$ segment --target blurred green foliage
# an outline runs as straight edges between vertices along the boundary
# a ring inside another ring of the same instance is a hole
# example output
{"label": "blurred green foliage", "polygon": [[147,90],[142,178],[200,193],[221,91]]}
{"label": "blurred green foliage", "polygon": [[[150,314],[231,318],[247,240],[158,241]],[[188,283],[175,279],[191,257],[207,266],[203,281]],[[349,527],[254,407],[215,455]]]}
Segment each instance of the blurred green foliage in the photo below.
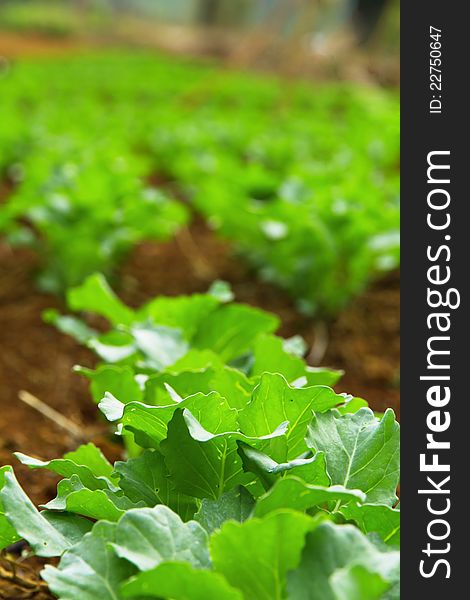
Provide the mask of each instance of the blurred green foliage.
{"label": "blurred green foliage", "polygon": [[49,0],[14,2],[6,0],[0,7],[0,27],[3,29],[24,32],[33,30],[39,33],[45,34],[56,37],[64,37],[78,32],[82,26],[82,16],[67,2],[61,2]]}
{"label": "blurred green foliage", "polygon": [[[176,186],[209,223],[238,248],[264,277],[288,289],[305,312],[335,313],[376,275],[396,267],[399,260],[399,127],[397,94],[369,87],[291,82],[263,75],[223,71],[214,64],[157,57],[144,53],[117,52],[23,62],[12,67],[1,80],[0,170],[17,184],[8,202],[0,211],[0,228],[16,243],[33,243],[44,255],[43,285],[54,290],[78,283],[91,272],[101,270],[110,274],[115,264],[139,239],[167,237],[186,221],[187,208],[167,197]],[[149,181],[174,182],[168,189],[149,190]]]}

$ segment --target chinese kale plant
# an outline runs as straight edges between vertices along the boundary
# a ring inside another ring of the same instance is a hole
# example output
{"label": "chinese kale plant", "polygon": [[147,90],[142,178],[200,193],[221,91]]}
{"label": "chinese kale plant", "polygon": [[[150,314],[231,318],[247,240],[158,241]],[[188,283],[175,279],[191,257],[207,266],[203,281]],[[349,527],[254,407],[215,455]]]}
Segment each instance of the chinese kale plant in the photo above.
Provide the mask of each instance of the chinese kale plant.
{"label": "chinese kale plant", "polygon": [[10,465],[0,470],[0,544],[3,548],[23,537],[38,556],[61,558],[57,566],[47,565],[41,575],[61,600],[115,600],[124,598],[186,600],[351,600],[395,599],[399,597],[398,551],[400,530],[396,491],[399,475],[399,427],[390,409],[379,419],[362,400],[335,393],[326,383],[334,384],[339,373],[313,370],[304,363],[299,339],[284,340],[273,333],[279,324],[274,316],[247,306],[231,303],[230,289],[219,282],[206,294],[172,298],[159,297],[134,312],[120,302],[100,277],[95,276],[69,293],[69,305],[76,311],[98,312],[112,324],[108,333],[98,334],[79,318],[48,313],[48,318],[92,347],[103,361],[96,370],[81,370],[91,381],[92,392],[104,416],[115,426],[117,434],[134,440],[134,457],[111,465],[93,444],[86,444],[56,460],[44,461],[18,453],[16,458],[33,469],[48,469],[61,476],[56,497],[37,510],[18,483]]}

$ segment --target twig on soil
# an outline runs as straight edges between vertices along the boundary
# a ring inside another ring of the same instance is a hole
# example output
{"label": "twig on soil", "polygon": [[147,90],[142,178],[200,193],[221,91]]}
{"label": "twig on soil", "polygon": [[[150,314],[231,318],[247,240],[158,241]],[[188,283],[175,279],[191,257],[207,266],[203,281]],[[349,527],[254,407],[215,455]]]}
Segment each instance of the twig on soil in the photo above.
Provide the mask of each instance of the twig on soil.
{"label": "twig on soil", "polygon": [[176,242],[183,254],[189,261],[196,275],[200,279],[209,280],[214,278],[214,271],[210,264],[201,253],[197,245],[192,236],[190,231],[186,226],[179,230],[179,231],[175,237]]}
{"label": "twig on soil", "polygon": [[74,438],[79,441],[84,441],[84,436],[80,427],[63,415],[27,391],[21,390],[18,395],[20,400],[37,411],[60,427],[65,430]]}
{"label": "twig on soil", "polygon": [[[2,579],[16,585],[21,589],[35,592],[44,591],[48,589],[47,585],[44,581],[32,579],[18,572],[18,565],[13,561],[4,556],[4,558],[8,565],[8,569],[1,565],[0,566],[0,579]],[[30,570],[33,575],[35,575],[35,571]]]}
{"label": "twig on soil", "polygon": [[317,321],[314,326],[314,342],[308,357],[308,361],[312,366],[316,366],[320,365],[326,353],[329,342],[329,338],[328,327],[324,321]]}

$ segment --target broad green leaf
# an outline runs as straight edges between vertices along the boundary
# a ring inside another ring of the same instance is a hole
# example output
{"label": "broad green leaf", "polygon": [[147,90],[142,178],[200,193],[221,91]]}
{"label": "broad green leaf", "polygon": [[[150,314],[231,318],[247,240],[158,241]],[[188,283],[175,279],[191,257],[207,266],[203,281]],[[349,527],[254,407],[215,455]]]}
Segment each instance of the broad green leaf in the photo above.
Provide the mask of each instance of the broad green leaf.
{"label": "broad green leaf", "polygon": [[77,537],[81,536],[88,530],[89,522],[73,515],[68,515],[59,522],[59,527],[55,526],[54,518],[50,522],[46,516],[38,511],[18,483],[11,467],[6,467],[3,473],[4,477],[4,484],[0,494],[0,500],[3,504],[4,513],[8,521],[19,536],[28,542],[38,556],[47,557],[59,556],[76,541]]}
{"label": "broad green leaf", "polygon": [[265,372],[281,373],[289,383],[305,375],[305,362],[300,358],[287,351],[284,346],[282,338],[272,335],[261,335],[256,340],[253,347],[254,361],[251,375],[261,375]]}
{"label": "broad green leaf", "polygon": [[121,302],[111,289],[104,277],[100,274],[95,274],[88,277],[83,284],[77,287],[70,289],[67,294],[67,299],[70,309],[74,311],[84,311],[98,314],[104,317],[114,325],[129,325],[135,318],[134,312]]}
{"label": "broad green leaf", "polygon": [[224,576],[230,584],[242,590],[245,600],[282,600],[285,596],[285,581],[287,572],[298,566],[306,534],[318,525],[315,519],[296,511],[279,511],[270,514],[262,519],[250,519],[241,524],[230,521],[223,525],[220,531],[214,533],[211,538],[210,547],[214,568]]}
{"label": "broad green leaf", "polygon": [[240,591],[234,588],[219,574],[211,571],[196,569],[187,563],[166,562],[161,564],[152,570],[138,574],[122,586],[122,594],[124,598],[144,597],[169,598],[173,600],[243,600],[243,596]]}
{"label": "broad green leaf", "polygon": [[77,543],[82,540],[83,536],[91,530],[93,526],[93,522],[87,519],[65,512],[57,512],[46,510],[44,510],[39,513],[51,525],[72,545]]}
{"label": "broad green leaf", "polygon": [[346,502],[350,501],[365,502],[365,494],[358,490],[348,490],[342,486],[336,485],[329,487],[320,486],[309,484],[294,476],[288,476],[279,479],[267,493],[257,500],[254,516],[261,517],[278,509],[287,508],[304,511],[314,507],[318,507],[329,502]]}
{"label": "broad green leaf", "polygon": [[[84,486],[77,475],[73,475],[68,479],[64,479],[59,482],[57,489],[57,497],[46,504],[44,508],[51,510],[67,511],[97,520],[102,519],[110,521],[116,521],[123,515],[125,511],[136,506],[130,499],[123,495],[109,490],[99,489],[89,489]],[[142,502],[141,506],[145,506]]]}
{"label": "broad green leaf", "polygon": [[303,480],[307,483],[324,486],[330,486],[330,480],[326,470],[326,464],[324,454],[320,451],[313,456],[305,458],[301,457],[284,463],[278,463],[265,453],[240,442],[239,443],[239,453],[242,459],[244,469],[257,475],[266,490],[270,488],[279,478],[289,474],[295,475]]}
{"label": "broad green leaf", "polygon": [[115,539],[116,524],[100,521],[94,525],[92,531],[86,534],[81,541],[68,550],[62,557],[58,567],[47,565],[41,574],[43,578],[48,584],[52,592],[62,600],[118,600],[122,597],[119,591],[120,584],[136,572],[136,568],[126,560],[118,558],[110,545]]}
{"label": "broad green leaf", "polygon": [[191,348],[185,355],[164,371],[168,373],[177,374],[186,371],[207,370],[211,367],[217,369],[222,368],[224,364],[220,357],[212,351],[208,349],[201,350],[199,349]]}
{"label": "broad green leaf", "polygon": [[209,534],[220,528],[226,521],[231,520],[242,522],[248,518],[254,506],[254,501],[252,496],[241,486],[224,493],[219,499],[215,500],[204,498],[198,512],[193,518],[200,523]]}
{"label": "broad green leaf", "polygon": [[106,363],[129,363],[133,364],[138,360],[139,356],[136,346],[130,337],[126,343],[123,339],[112,339],[108,336],[100,336],[100,338],[88,340],[88,347],[94,351],[100,359]]}
{"label": "broad green leaf", "polygon": [[149,570],[166,561],[180,561],[187,562],[198,568],[210,568],[210,561],[208,547],[208,535],[199,523],[192,521],[185,523],[169,508],[162,505],[151,508],[132,509],[126,512],[117,524],[115,541],[113,545],[114,550],[119,557],[124,558],[133,564],[140,570]]}
{"label": "broad green leaf", "polygon": [[140,357],[135,341],[131,334],[121,326],[118,328],[112,329],[88,340],[86,345],[95,352],[100,359],[105,363],[110,364],[119,363],[122,365],[127,364],[134,367]]}
{"label": "broad green leaf", "polygon": [[292,346],[285,343],[288,341],[274,335],[261,335],[256,340],[253,347],[254,361],[252,372],[252,376],[261,375],[265,372],[278,373],[282,374],[290,384],[302,377],[305,377],[307,386],[320,385],[331,386],[335,385],[342,375],[342,371],[323,368],[316,368],[307,366],[304,360],[289,350]]}
{"label": "broad green leaf", "polygon": [[96,370],[80,367],[75,367],[75,371],[87,377],[91,382],[90,387],[93,399],[98,404],[107,391],[117,397],[118,396],[121,402],[126,403],[133,401],[143,401],[143,392],[135,378],[134,370],[128,366],[121,366],[104,364],[99,366]]}
{"label": "broad green leaf", "polygon": [[[5,515],[3,503],[1,495],[0,496],[0,550],[7,547],[20,539],[20,538],[15,529],[8,520]],[[5,481],[5,473],[10,472],[11,468],[10,466],[5,466],[0,468],[0,493],[3,488]]]}
{"label": "broad green leaf", "polygon": [[188,342],[184,339],[180,330],[164,326],[156,326],[149,324],[139,324],[131,327],[130,331],[135,341],[135,345],[145,358],[144,363],[146,367],[160,371],[173,364],[179,359],[186,354],[189,348]]}
{"label": "broad green leaf", "polygon": [[175,414],[168,428],[168,437],[160,446],[173,481],[177,489],[182,492],[200,498],[208,498],[217,499],[225,492],[240,484],[247,483],[253,477],[243,472],[242,463],[237,451],[237,439],[253,445],[262,444],[265,440],[284,435],[285,427],[281,426],[273,432],[262,438],[250,438],[239,432],[227,430],[225,426],[216,413],[206,414],[206,421],[212,420],[212,432],[207,431],[187,409],[183,412],[179,410]]}
{"label": "broad green leaf", "polygon": [[334,591],[336,600],[378,600],[384,598],[383,594],[389,589],[390,585],[377,573],[371,572],[361,565],[350,565],[343,569],[338,569],[331,577],[331,586]]}
{"label": "broad green leaf", "polygon": [[[169,404],[169,397],[166,385],[168,385],[178,393],[178,395],[184,398],[196,393],[207,394],[216,388],[210,387],[210,382],[214,374],[213,368],[208,368],[204,369],[183,371],[178,373],[168,372],[165,371],[154,375],[150,375],[145,385],[145,396],[144,403],[157,406],[164,406]],[[119,397],[118,393],[114,395]]]}
{"label": "broad green leaf", "polygon": [[195,294],[190,296],[168,297],[161,296],[149,302],[138,310],[137,315],[138,320],[145,320],[149,319],[157,325],[162,325],[179,329],[184,332],[186,339],[191,340],[202,322],[215,310],[221,301],[212,295]]}
{"label": "broad green leaf", "polygon": [[219,392],[227,401],[231,408],[242,409],[246,406],[250,399],[254,384],[240,371],[228,366],[223,366],[222,368],[214,370],[214,373],[210,380],[210,389]]}
{"label": "broad green leaf", "polygon": [[82,344],[87,344],[91,339],[95,338],[99,335],[97,331],[89,327],[80,319],[76,317],[68,315],[61,315],[54,309],[51,309],[44,311],[43,316],[44,321],[53,325],[61,332],[70,336]]}
{"label": "broad green leaf", "polygon": [[[256,436],[264,435],[271,431],[283,421],[289,421],[289,427],[285,439],[279,444],[275,442],[272,457],[280,461],[287,461],[297,457],[307,449],[304,439],[314,411],[322,412],[344,402],[344,398],[335,393],[331,388],[320,386],[314,386],[310,388],[292,388],[281,374],[265,373],[254,390],[252,400],[239,415],[239,421],[241,428],[247,435]],[[281,444],[286,441],[286,448]]]}
{"label": "broad green leaf", "polygon": [[90,489],[105,489],[114,487],[112,479],[113,467],[107,460],[99,449],[93,443],[89,443],[81,446],[76,450],[65,454],[62,459],[55,459],[48,461],[44,461],[30,457],[21,453],[15,453],[15,455],[21,463],[32,469],[41,468],[47,469],[67,478],[77,474],[84,486]]}
{"label": "broad green leaf", "polygon": [[348,520],[354,521],[365,534],[373,532],[378,534],[386,544],[400,546],[400,511],[387,505],[373,504],[367,504],[357,505],[353,502],[344,506],[340,510],[341,514]]}
{"label": "broad green leaf", "polygon": [[336,411],[323,414],[317,414],[309,428],[307,439],[309,447],[323,451],[326,457],[327,469],[333,484],[339,484],[352,489],[359,489],[367,493],[367,502],[372,503],[392,505],[396,502],[396,490],[399,478],[399,426],[395,419],[393,411],[388,409],[380,421],[374,415],[370,409],[362,408],[357,413],[341,415]]}
{"label": "broad green leaf", "polygon": [[337,409],[340,414],[354,413],[358,412],[362,408],[366,408],[369,406],[367,401],[361,398],[357,397],[349,397],[345,404]]}
{"label": "broad green leaf", "polygon": [[168,397],[167,384],[172,388],[183,398],[199,393],[207,394],[213,391],[217,392],[226,399],[231,408],[242,409],[250,399],[253,386],[251,381],[247,379],[245,375],[236,369],[221,364],[198,369],[184,370],[176,373],[173,366],[163,372],[149,376],[145,386],[145,403],[162,406],[168,404]]}
{"label": "broad green leaf", "polygon": [[172,403],[165,406],[152,406],[137,402],[133,402],[126,404],[121,403],[108,393],[98,406],[110,421],[119,421],[123,427],[137,434],[137,442],[144,446],[158,447],[161,441],[167,437],[168,424],[177,408],[189,408],[197,418],[201,420],[203,425],[209,428],[217,427],[219,431],[232,431],[237,428],[237,412],[228,405],[227,401],[216,392],[212,392],[206,395],[199,393],[192,395],[178,403],[174,402],[169,395],[168,400]]}
{"label": "broad green leaf", "polygon": [[[324,522],[308,535],[302,554],[302,559],[299,567],[288,575],[288,598],[294,600],[346,600],[345,591],[351,591],[353,600],[378,600],[386,589],[390,588],[396,579],[399,566],[399,552],[381,552],[355,527],[348,525],[336,525],[330,522]],[[363,598],[356,595],[361,589],[368,593]]]}
{"label": "broad green leaf", "polygon": [[88,466],[88,467],[96,477],[105,477],[112,480],[113,467],[109,461],[105,457],[100,449],[92,443],[90,442],[87,444],[81,445],[75,450],[64,455],[64,459],[69,460],[78,464]]}
{"label": "broad green leaf", "polygon": [[278,327],[279,321],[277,317],[255,308],[239,304],[221,306],[200,323],[199,328],[193,340],[194,348],[210,349],[220,356],[225,363],[240,356],[249,349],[258,335],[262,333],[271,333]]}
{"label": "broad green leaf", "polygon": [[334,369],[325,367],[313,367],[306,365],[306,371],[305,376],[307,380],[307,386],[311,386],[320,385],[332,387],[339,381],[344,374],[344,371],[338,369]]}
{"label": "broad green leaf", "polygon": [[178,492],[172,488],[168,470],[165,464],[163,456],[158,451],[146,450],[140,457],[115,463],[115,472],[120,476],[119,485],[129,499],[135,502],[144,502],[146,506],[153,507],[158,504],[166,505],[179,515],[184,522],[192,518],[197,508],[194,499]]}

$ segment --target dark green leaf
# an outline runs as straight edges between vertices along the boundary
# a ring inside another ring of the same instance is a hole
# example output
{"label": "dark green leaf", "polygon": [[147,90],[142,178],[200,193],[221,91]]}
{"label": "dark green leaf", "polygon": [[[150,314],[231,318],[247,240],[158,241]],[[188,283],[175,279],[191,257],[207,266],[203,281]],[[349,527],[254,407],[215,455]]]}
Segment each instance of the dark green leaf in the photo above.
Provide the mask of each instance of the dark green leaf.
{"label": "dark green leaf", "polygon": [[226,521],[231,520],[242,522],[248,518],[254,506],[254,502],[253,497],[241,486],[225,492],[218,500],[203,499],[199,510],[194,518],[201,524],[209,534],[221,527]]}

